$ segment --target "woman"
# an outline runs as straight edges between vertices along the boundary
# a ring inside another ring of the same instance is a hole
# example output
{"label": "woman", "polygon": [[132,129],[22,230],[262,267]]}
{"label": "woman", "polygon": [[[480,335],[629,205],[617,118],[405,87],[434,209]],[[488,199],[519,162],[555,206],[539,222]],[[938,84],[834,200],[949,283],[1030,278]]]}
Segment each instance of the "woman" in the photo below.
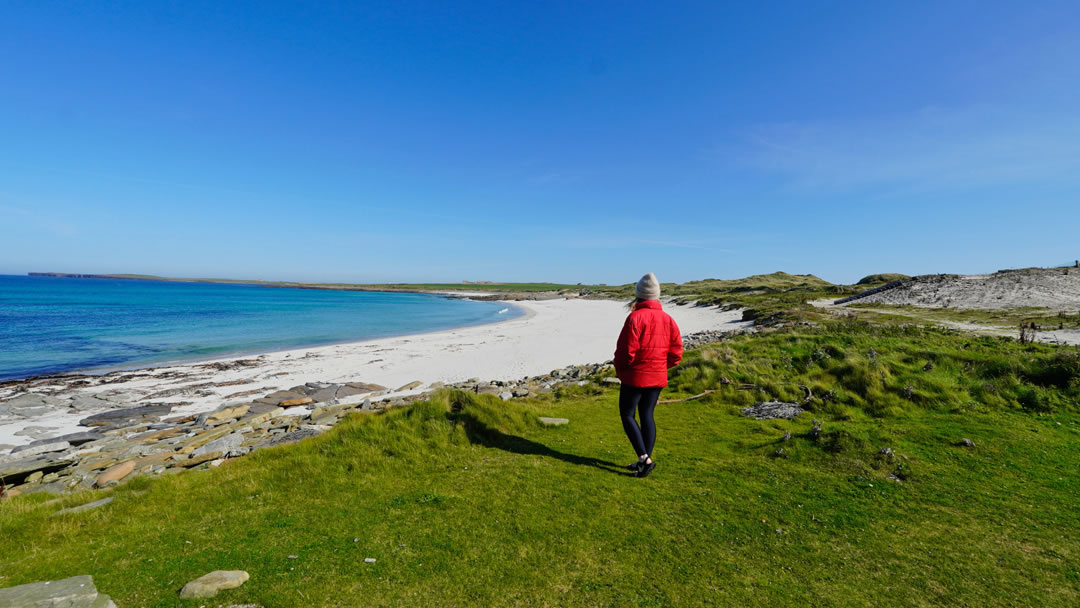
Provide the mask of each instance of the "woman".
{"label": "woman", "polygon": [[[635,299],[618,340],[614,361],[616,373],[621,382],[619,406],[624,429],[639,459],[627,467],[639,477],[647,477],[657,465],[650,457],[657,437],[653,414],[660,392],[668,384],[667,370],[681,362],[683,351],[682,339],[678,327],[670,315],[664,312],[659,301],[660,287],[654,273],[648,273],[641,278],[635,289]],[[634,419],[636,409],[641,425]]]}

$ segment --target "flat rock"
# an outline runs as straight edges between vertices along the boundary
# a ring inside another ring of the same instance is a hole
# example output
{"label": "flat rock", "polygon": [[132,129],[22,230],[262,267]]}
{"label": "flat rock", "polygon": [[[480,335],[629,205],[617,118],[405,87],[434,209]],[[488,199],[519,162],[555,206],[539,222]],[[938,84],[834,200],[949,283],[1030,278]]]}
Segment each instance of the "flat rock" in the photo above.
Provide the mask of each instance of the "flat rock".
{"label": "flat rock", "polygon": [[91,395],[78,395],[73,397],[69,405],[69,408],[78,412],[102,410],[100,409],[115,407],[115,403],[99,399],[95,396]]}
{"label": "flat rock", "polygon": [[761,402],[741,409],[742,415],[748,417],[760,420],[767,419],[793,419],[805,411],[796,403],[773,401]]}
{"label": "flat rock", "polygon": [[64,441],[73,446],[77,446],[105,438],[99,433],[91,431],[84,431],[63,435],[49,439],[42,439],[31,442],[31,446],[43,443]]}
{"label": "flat rock", "polygon": [[90,416],[81,420],[79,425],[86,426],[123,426],[138,422],[155,421],[171,412],[172,406],[168,405],[149,405],[139,407],[111,410]]}
{"label": "flat rock", "polygon": [[403,386],[398,388],[396,392],[411,390],[418,388],[423,385],[423,381],[413,381]]}
{"label": "flat rock", "polygon": [[264,403],[253,403],[249,405],[246,417],[256,416],[270,412],[276,409],[278,406]]}
{"label": "flat rock", "polygon": [[240,447],[244,440],[244,435],[234,432],[217,439],[213,440],[194,450],[191,456],[196,457],[215,452],[219,452],[223,454],[227,454],[233,450]]}
{"label": "flat rock", "polygon": [[375,391],[367,391],[347,385],[342,385],[336,390],[335,399],[340,400],[350,397]]}
{"label": "flat rock", "polygon": [[43,394],[30,392],[19,395],[4,402],[10,408],[45,406],[52,407],[66,407],[69,403],[65,400]]}
{"label": "flat rock", "polygon": [[232,571],[216,570],[194,580],[186,584],[180,592],[180,598],[208,598],[216,596],[220,591],[239,587],[249,579],[249,574],[241,570]]}
{"label": "flat rock", "polygon": [[604,379],[600,382],[604,384],[615,385],[620,385],[622,384],[620,379],[616,377],[609,377]]}
{"label": "flat rock", "polygon": [[6,484],[13,485],[19,483],[31,474],[37,472],[47,473],[61,470],[74,463],[74,458],[69,455],[44,454],[25,458],[12,459],[8,457],[0,462],[0,476]]}
{"label": "flat rock", "polygon": [[0,606],[7,608],[117,608],[109,596],[98,593],[90,575],[83,575],[56,581],[40,582],[0,589]]}
{"label": "flat rock", "polygon": [[46,440],[40,443],[36,442],[31,444],[17,447],[12,449],[12,454],[20,454],[20,457],[25,457],[40,454],[63,451],[72,446],[66,441]]}
{"label": "flat rock", "polygon": [[378,384],[358,382],[351,382],[344,385],[350,388],[358,390],[364,393],[381,391],[387,388]]}
{"label": "flat rock", "polygon": [[316,436],[322,433],[313,429],[303,429],[277,435],[269,439],[263,441],[256,445],[256,449],[266,448],[295,443],[307,438]]}
{"label": "flat rock", "polygon": [[541,417],[540,416],[539,420],[543,425],[548,426],[560,426],[569,424],[569,419],[565,418]]}
{"label": "flat rock", "polygon": [[96,501],[73,507],[62,509],[53,514],[53,516],[57,516],[67,514],[73,514],[91,510],[104,506],[112,502],[115,498],[110,496]]}
{"label": "flat rock", "polygon": [[308,396],[303,393],[295,391],[275,391],[261,398],[253,400],[257,403],[267,404],[276,406],[280,405],[284,405],[284,402],[289,401],[306,398]]}
{"label": "flat rock", "polygon": [[15,432],[14,435],[19,436],[29,437],[34,440],[46,439],[50,439],[54,436],[53,433],[57,427],[47,427],[43,426],[29,425],[20,430]]}
{"label": "flat rock", "polygon": [[310,398],[315,402],[328,402],[336,399],[339,388],[337,385],[332,385],[325,388],[320,389],[310,394]]}
{"label": "flat rock", "polygon": [[238,418],[246,414],[250,410],[250,405],[246,404],[229,407],[222,407],[215,411],[202,414],[197,418],[197,423],[201,425],[218,425]]}
{"label": "flat rock", "polygon": [[193,454],[189,459],[180,461],[181,466],[192,467],[207,462],[222,458],[225,454],[219,450],[217,451],[206,452],[199,454]]}
{"label": "flat rock", "polygon": [[114,465],[101,474],[97,479],[95,485],[100,488],[112,483],[118,482],[125,477],[135,471],[136,463],[133,459],[125,462]]}

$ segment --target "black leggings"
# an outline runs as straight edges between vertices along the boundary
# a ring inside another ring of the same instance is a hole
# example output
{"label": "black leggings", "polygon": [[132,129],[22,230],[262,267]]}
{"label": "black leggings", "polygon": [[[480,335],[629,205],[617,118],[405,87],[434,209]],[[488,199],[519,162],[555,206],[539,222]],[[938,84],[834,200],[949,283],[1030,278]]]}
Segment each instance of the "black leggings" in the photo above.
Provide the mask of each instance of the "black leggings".
{"label": "black leggings", "polygon": [[[619,406],[623,427],[637,455],[648,454],[652,453],[656,438],[656,428],[653,415],[662,387],[635,387],[623,384],[620,391]],[[639,411],[640,427],[635,418],[635,410]]]}

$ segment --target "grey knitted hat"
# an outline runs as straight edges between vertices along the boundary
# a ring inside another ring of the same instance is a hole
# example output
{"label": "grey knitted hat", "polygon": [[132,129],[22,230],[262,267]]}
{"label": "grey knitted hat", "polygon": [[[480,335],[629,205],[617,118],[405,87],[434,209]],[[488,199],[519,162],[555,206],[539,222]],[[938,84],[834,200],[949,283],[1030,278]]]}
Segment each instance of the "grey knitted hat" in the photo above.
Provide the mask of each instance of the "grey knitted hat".
{"label": "grey knitted hat", "polygon": [[635,296],[640,299],[645,300],[658,300],[660,296],[660,285],[655,275],[651,272],[644,275],[638,282],[635,289]]}

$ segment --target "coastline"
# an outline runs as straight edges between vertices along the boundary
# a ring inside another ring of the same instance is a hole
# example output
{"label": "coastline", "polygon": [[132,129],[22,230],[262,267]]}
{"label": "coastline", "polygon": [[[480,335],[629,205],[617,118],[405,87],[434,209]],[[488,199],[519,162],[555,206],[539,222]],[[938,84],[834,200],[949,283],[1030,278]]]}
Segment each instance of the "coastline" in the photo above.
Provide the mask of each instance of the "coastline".
{"label": "coastline", "polygon": [[[226,354],[198,357],[165,360],[143,364],[97,366],[70,370],[53,374],[45,374],[19,379],[0,380],[0,400],[5,398],[3,390],[15,385],[50,381],[64,378],[81,377],[99,377],[121,372],[137,372],[162,368],[168,368],[224,362],[295,351],[307,351],[325,347],[355,344],[413,336],[420,336],[470,328],[476,328],[495,325],[533,316],[535,313],[521,306],[519,302],[506,302],[509,308],[518,309],[519,314],[511,317],[479,322],[452,328],[405,334],[396,334],[356,340],[344,340],[266,349],[233,352]],[[423,292],[427,295],[451,295],[468,299],[464,294],[438,294]]]}
{"label": "coastline", "polygon": [[[173,416],[188,416],[210,411],[228,403],[244,403],[261,395],[311,382],[345,383],[352,382],[376,383],[391,389],[386,396],[405,396],[429,390],[432,384],[459,382],[474,378],[508,380],[538,375],[569,365],[597,363],[611,359],[617,334],[627,313],[624,303],[612,300],[554,299],[505,303],[525,310],[523,315],[503,321],[446,330],[242,356],[236,356],[88,375],[46,377],[0,387],[0,402],[28,391],[52,398],[55,405],[42,415],[20,418],[0,417],[0,452],[39,439],[83,430],[78,421],[100,411],[146,405],[171,404]],[[721,311],[714,307],[678,306],[665,301],[665,308],[676,320],[684,334],[707,330],[738,330],[746,327],[739,311]],[[85,409],[71,408],[75,402],[98,404]]]}

